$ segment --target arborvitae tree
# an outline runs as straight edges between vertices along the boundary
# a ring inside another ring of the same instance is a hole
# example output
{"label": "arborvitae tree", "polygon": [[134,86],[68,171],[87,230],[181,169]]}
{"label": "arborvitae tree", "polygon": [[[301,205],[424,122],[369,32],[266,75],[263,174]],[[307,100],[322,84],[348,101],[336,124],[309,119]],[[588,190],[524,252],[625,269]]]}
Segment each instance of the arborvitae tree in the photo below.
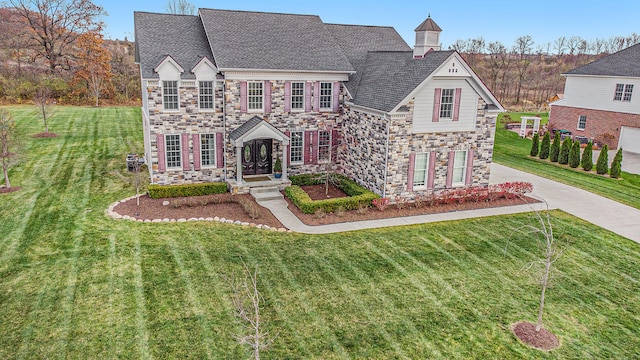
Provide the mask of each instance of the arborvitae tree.
{"label": "arborvitae tree", "polygon": [[580,143],[579,141],[575,141],[572,146],[569,156],[569,166],[572,168],[577,168],[580,164]]}
{"label": "arborvitae tree", "polygon": [[539,151],[539,135],[537,132],[535,135],[534,133],[532,140],[532,144],[530,152],[530,156],[534,157],[538,155]]}
{"label": "arborvitae tree", "polygon": [[621,174],[622,151],[622,148],[619,148],[611,164],[610,175],[611,178],[619,178]]}
{"label": "arborvitae tree", "polygon": [[561,164],[568,164],[569,160],[569,155],[573,141],[570,137],[566,137],[562,143],[558,162]]}
{"label": "arborvitae tree", "polygon": [[546,159],[549,157],[550,149],[550,136],[549,132],[546,132],[542,140],[539,155],[540,159]]}
{"label": "arborvitae tree", "polygon": [[604,174],[608,173],[608,146],[605,144],[602,148],[598,157],[596,165],[596,172],[599,174]]}
{"label": "arborvitae tree", "polygon": [[553,142],[550,149],[550,161],[554,162],[558,162],[559,155],[560,151],[560,132],[556,131]]}
{"label": "arborvitae tree", "polygon": [[581,164],[582,168],[586,171],[591,171],[593,167],[593,158],[592,160],[593,154],[592,143],[593,142],[589,141],[583,152],[582,157]]}

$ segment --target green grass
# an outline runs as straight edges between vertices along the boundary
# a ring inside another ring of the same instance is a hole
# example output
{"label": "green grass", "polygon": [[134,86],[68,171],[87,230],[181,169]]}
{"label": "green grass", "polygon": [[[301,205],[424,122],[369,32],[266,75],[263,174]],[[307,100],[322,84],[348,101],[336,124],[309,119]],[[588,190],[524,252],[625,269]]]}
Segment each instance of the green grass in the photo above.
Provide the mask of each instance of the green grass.
{"label": "green grass", "polygon": [[[580,168],[575,169],[545,160],[530,157],[531,139],[521,139],[517,133],[504,129],[503,123],[499,121],[496,130],[496,138],[494,148],[493,160],[497,163],[534,174],[559,182],[577,187],[625,204],[640,209],[640,175],[622,172],[621,179],[613,179],[607,176],[596,175],[595,171],[586,172]],[[519,119],[519,114],[511,114],[512,119]]]}
{"label": "green grass", "polygon": [[[637,244],[561,212],[553,212],[556,232],[562,241],[570,244],[557,266],[555,286],[548,291],[545,325],[561,338],[562,348],[546,354],[523,346],[510,334],[509,325],[520,320],[535,321],[539,289],[531,274],[521,270],[539,251],[527,236],[512,230],[532,221],[528,214],[317,236],[275,233],[215,223],[145,224],[108,219],[103,213],[110,203],[133,194],[124,160],[129,151],[143,152],[139,108],[70,108],[59,108],[50,128],[62,136],[54,139],[25,138],[26,160],[11,172],[12,183],[23,190],[0,197],[0,359],[21,358],[248,358],[247,350],[235,342],[234,336],[242,330],[231,309],[228,287],[224,277],[240,270],[243,262],[258,266],[260,288],[264,296],[264,321],[274,333],[280,332],[271,349],[263,353],[263,359],[303,358],[328,359],[357,358],[463,359],[568,358],[598,358],[625,359],[637,357],[640,346],[640,248]],[[41,126],[29,108],[11,108],[26,134],[41,132]]]}

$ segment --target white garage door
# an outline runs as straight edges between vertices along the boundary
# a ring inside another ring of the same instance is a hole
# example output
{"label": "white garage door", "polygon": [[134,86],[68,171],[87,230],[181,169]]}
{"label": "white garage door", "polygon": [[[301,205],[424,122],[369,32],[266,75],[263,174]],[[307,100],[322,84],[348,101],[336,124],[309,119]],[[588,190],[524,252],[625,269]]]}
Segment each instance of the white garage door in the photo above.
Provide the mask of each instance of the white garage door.
{"label": "white garage door", "polygon": [[640,153],[640,128],[636,128],[623,126],[621,129],[619,144],[619,147],[622,147],[624,151],[627,151],[636,153]]}

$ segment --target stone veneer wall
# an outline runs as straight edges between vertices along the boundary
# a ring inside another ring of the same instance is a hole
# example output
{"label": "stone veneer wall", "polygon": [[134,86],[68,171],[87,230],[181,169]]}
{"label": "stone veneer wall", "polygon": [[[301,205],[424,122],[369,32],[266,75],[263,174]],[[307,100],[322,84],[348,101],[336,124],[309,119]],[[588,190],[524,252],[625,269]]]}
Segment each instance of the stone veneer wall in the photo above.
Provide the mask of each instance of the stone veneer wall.
{"label": "stone veneer wall", "polygon": [[[223,81],[217,80],[214,97],[215,105],[215,111],[200,112],[198,104],[198,93],[197,80],[185,80],[180,83],[179,88],[180,112],[164,112],[163,105],[161,82],[155,81],[149,81],[147,88],[149,112],[149,127],[151,146],[151,182],[159,185],[218,181],[223,180],[224,168],[204,168],[198,171],[193,170],[193,151],[192,134],[224,132],[223,115]],[[158,173],[158,158],[156,134],[180,134],[185,133],[189,134],[190,164],[190,171],[179,169],[174,170],[170,169],[163,173]]]}

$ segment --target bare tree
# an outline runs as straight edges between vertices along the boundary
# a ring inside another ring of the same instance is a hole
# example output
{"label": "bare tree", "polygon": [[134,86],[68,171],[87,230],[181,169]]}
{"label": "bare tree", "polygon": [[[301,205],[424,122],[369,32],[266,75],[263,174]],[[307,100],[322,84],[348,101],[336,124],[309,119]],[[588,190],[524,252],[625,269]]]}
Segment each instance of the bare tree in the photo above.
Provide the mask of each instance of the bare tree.
{"label": "bare tree", "polygon": [[526,35],[520,37],[516,39],[516,43],[513,49],[514,53],[518,56],[518,60],[516,63],[517,78],[518,78],[516,93],[516,104],[520,103],[522,87],[527,75],[527,70],[531,64],[527,56],[531,54],[534,41],[530,35]]}
{"label": "bare tree", "polygon": [[48,79],[44,78],[40,82],[37,87],[35,96],[34,97],[34,102],[38,109],[38,110],[42,117],[46,133],[50,132],[49,131],[47,117],[50,116],[51,108],[51,96],[52,92],[50,84]]}
{"label": "bare tree", "polygon": [[186,0],[167,0],[166,11],[171,14],[194,15],[196,14],[195,7],[193,4]]}
{"label": "bare tree", "polygon": [[17,162],[17,156],[18,138],[16,132],[16,127],[15,122],[10,112],[5,109],[0,109],[0,159],[4,176],[5,186],[7,189],[11,189],[11,185],[8,174],[10,167]]}

